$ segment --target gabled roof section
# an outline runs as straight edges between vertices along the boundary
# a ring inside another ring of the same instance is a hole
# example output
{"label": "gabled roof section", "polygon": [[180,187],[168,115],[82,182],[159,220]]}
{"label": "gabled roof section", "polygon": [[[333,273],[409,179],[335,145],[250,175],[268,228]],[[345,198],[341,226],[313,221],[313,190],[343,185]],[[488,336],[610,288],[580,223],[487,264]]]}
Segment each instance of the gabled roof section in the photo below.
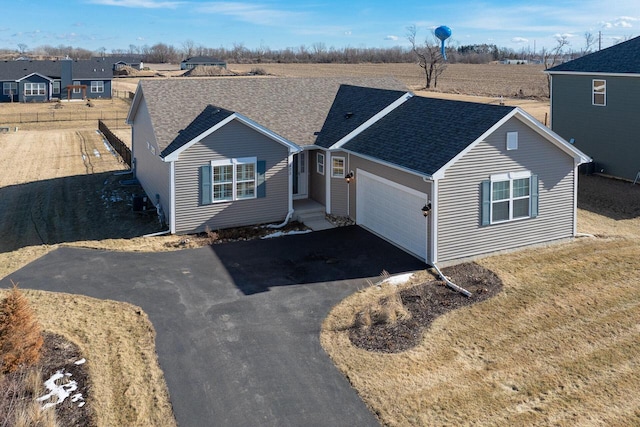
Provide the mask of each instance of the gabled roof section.
{"label": "gabled roof section", "polygon": [[324,148],[329,148],[337,142],[364,124],[388,106],[403,96],[407,92],[372,88],[366,88],[349,85],[341,85],[325,121],[314,144]]}
{"label": "gabled roof section", "polygon": [[51,81],[54,80],[49,77],[44,75],[37,72],[34,72],[21,78],[16,80],[18,82],[29,78],[33,76],[38,76],[44,79]]}
{"label": "gabled roof section", "polygon": [[546,70],[549,73],[596,73],[619,74],[640,74],[640,36],[629,40],[562,64]]}
{"label": "gabled roof section", "polygon": [[341,147],[345,150],[397,166],[424,176],[432,176],[495,125],[514,111],[515,107],[482,104],[447,100],[414,96]]}
{"label": "gabled roof section", "polygon": [[178,132],[178,136],[161,152],[160,156],[165,157],[184,146],[186,144],[224,120],[233,114],[233,112],[216,107],[212,105],[208,105],[186,128]]}
{"label": "gabled roof section", "polygon": [[210,103],[222,109],[236,112],[298,146],[311,145],[315,142],[314,132],[320,131],[341,84],[401,90],[406,90],[403,84],[393,78],[317,78],[231,77],[216,77],[214,78],[192,78],[146,79],[140,81],[128,118],[129,123],[134,119],[140,102],[146,103],[158,145],[161,151],[167,148],[178,136],[179,131],[186,128]]}

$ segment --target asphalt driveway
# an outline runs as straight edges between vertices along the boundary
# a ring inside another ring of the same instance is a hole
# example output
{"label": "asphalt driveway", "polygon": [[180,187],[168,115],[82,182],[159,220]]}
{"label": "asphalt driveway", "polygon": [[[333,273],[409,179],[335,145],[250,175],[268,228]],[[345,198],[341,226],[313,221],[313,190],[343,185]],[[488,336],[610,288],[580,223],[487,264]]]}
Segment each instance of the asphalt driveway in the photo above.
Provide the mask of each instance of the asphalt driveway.
{"label": "asphalt driveway", "polygon": [[191,250],[160,253],[124,253],[68,248],[58,249],[0,281],[0,287],[10,287],[10,278],[27,288],[83,294],[92,297],[125,301],[141,306],[148,314],[157,332],[156,346],[160,363],[166,378],[177,421],[182,426],[368,426],[379,424],[319,345],[320,324],[332,306],[365,284],[365,279],[379,275],[383,269],[392,274],[424,268],[420,261],[360,228],[353,226],[324,231],[264,240],[228,243]]}

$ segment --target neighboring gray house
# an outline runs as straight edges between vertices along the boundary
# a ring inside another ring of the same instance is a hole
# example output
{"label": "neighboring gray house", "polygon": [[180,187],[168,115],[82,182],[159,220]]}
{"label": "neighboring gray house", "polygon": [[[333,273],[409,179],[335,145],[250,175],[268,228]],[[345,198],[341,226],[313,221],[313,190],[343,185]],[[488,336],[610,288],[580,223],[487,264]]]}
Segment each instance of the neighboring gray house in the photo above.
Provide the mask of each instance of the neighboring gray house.
{"label": "neighboring gray house", "polygon": [[102,60],[70,60],[65,59],[53,61],[46,60],[38,61],[34,60],[6,61],[0,62],[0,85],[2,89],[0,96],[0,102],[40,102],[60,99],[111,98],[111,91],[112,71],[110,65]]}
{"label": "neighboring gray house", "polygon": [[551,78],[551,128],[565,139],[573,141],[577,147],[593,158],[594,163],[589,168],[596,172],[632,180],[640,170],[640,121],[638,117],[640,113],[640,36],[608,48],[559,65],[547,70]]}
{"label": "neighboring gray house", "polygon": [[189,70],[199,66],[216,66],[226,68],[227,64],[225,61],[210,57],[204,56],[197,56],[188,58],[182,61],[180,65],[181,70]]}
{"label": "neighboring gray house", "polygon": [[152,200],[157,195],[172,233],[184,233],[284,220],[292,215],[293,199],[312,199],[324,206],[327,213],[353,218],[357,223],[429,263],[450,262],[502,250],[567,238],[575,236],[577,166],[590,159],[519,108],[415,97],[394,79],[348,79],[278,78],[218,79],[181,80],[141,80],[129,114],[136,175]]}

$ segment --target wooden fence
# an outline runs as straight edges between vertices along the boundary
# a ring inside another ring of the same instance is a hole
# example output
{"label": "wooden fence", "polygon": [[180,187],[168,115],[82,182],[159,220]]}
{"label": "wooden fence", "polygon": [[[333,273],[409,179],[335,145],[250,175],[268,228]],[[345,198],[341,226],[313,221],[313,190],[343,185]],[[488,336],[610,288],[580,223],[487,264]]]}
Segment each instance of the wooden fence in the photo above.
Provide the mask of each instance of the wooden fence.
{"label": "wooden fence", "polygon": [[131,157],[131,151],[127,145],[112,132],[102,120],[99,120],[98,125],[99,129],[116,152],[120,155],[124,162],[128,164],[130,168],[132,164]]}

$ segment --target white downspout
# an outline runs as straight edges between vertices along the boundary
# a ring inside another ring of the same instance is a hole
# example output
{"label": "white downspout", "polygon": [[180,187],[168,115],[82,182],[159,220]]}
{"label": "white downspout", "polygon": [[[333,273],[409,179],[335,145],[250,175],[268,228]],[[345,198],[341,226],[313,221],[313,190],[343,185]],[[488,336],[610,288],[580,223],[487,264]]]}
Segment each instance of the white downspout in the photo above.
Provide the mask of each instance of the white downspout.
{"label": "white downspout", "polygon": [[288,161],[288,211],[287,215],[285,219],[282,223],[278,224],[268,224],[264,226],[264,228],[275,229],[281,228],[287,225],[294,212],[293,205],[293,156],[294,154],[289,150]]}
{"label": "white downspout", "polygon": [[578,186],[578,162],[574,162],[574,171],[573,184],[574,188],[573,203],[573,236],[576,237],[577,235],[577,208]]}
{"label": "white downspout", "polygon": [[432,186],[431,202],[432,206],[431,213],[431,237],[430,258],[431,264],[435,265],[437,261],[437,257],[438,227],[438,204],[439,199],[438,194],[438,179],[433,179],[431,188]]}
{"label": "white downspout", "polygon": [[325,210],[327,214],[331,214],[331,175],[330,177],[331,171],[331,153],[328,151],[326,151],[325,159],[325,175],[326,183]]}
{"label": "white downspout", "polygon": [[176,216],[175,212],[176,208],[175,187],[175,161],[171,161],[170,164],[170,217],[169,222],[170,220],[170,226],[169,226],[171,234],[175,234],[176,230]]}

